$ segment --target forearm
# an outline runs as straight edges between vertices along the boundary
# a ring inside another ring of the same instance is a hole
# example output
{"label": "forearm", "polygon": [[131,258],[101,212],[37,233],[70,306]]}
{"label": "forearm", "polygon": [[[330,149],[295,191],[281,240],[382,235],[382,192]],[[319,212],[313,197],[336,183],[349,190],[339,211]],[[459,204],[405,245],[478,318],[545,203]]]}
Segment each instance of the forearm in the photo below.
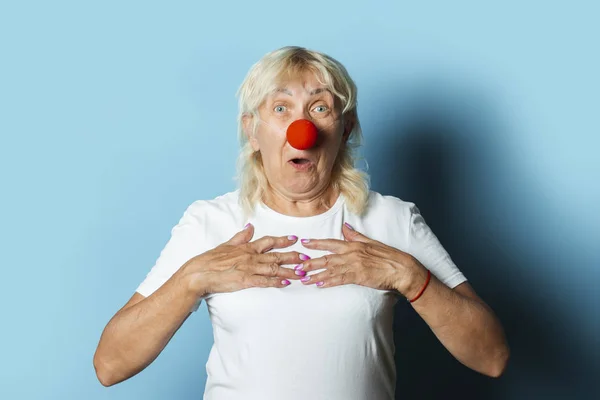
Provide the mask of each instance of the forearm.
{"label": "forearm", "polygon": [[94,364],[99,378],[103,385],[107,386],[115,384],[127,379],[138,373],[146,367],[157,357],[190,314],[197,298],[191,294],[177,272],[162,286],[151,295],[135,304],[120,311],[110,320],[103,332],[94,359]]}
{"label": "forearm", "polygon": [[432,330],[436,336],[455,358],[468,367],[486,375],[494,377],[500,376],[505,367],[509,353],[502,326],[490,308],[482,302],[463,295],[449,288],[432,275],[431,281],[421,297],[411,304]]}

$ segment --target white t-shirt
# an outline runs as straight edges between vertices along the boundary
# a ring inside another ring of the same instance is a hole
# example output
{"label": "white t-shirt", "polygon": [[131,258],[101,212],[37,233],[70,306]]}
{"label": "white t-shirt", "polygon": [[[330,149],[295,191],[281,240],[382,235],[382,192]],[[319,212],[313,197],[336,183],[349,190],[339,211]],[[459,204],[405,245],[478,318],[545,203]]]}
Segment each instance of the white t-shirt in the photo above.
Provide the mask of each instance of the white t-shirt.
{"label": "white t-shirt", "polygon": [[[320,288],[294,280],[285,288],[250,288],[234,292],[210,294],[205,298],[214,334],[214,342],[206,365],[207,379],[204,400],[303,400],[307,399],[348,400],[388,400],[394,398],[396,376],[392,325],[395,302],[403,298],[392,291],[374,289],[354,284]],[[182,265],[192,257],[207,251],[228,240],[248,222],[252,222],[255,229],[252,241],[267,235],[277,236],[295,235],[299,238],[334,238],[344,240],[341,230],[344,221],[369,237],[413,255],[441,281],[452,289],[466,280],[426,223],[415,204],[371,191],[367,212],[361,217],[348,211],[342,195],[326,213],[308,217],[294,217],[278,213],[260,203],[253,216],[246,220],[238,203],[239,190],[208,200],[198,200],[190,205],[177,225],[172,229],[170,238],[154,266],[136,291],[147,297],[161,286]],[[315,258],[329,252],[306,249],[298,240],[293,246],[272,251],[298,251]]]}

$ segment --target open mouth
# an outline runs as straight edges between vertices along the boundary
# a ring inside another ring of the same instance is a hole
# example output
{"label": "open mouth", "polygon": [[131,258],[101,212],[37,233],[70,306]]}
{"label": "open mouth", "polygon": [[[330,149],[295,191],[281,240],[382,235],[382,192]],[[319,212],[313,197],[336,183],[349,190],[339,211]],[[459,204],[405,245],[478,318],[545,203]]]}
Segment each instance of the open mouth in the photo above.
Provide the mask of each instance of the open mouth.
{"label": "open mouth", "polygon": [[303,158],[294,158],[287,162],[296,170],[299,171],[307,171],[312,169],[313,167],[313,163],[311,160]]}
{"label": "open mouth", "polygon": [[293,158],[295,159],[289,160],[293,163],[297,165],[302,165],[310,163],[311,162],[307,159],[299,158]]}

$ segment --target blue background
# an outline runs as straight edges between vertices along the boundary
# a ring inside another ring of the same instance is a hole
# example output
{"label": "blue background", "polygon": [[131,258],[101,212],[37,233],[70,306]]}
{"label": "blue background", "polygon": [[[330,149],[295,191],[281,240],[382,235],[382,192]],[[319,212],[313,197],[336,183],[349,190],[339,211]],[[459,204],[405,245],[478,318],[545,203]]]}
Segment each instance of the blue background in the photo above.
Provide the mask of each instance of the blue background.
{"label": "blue background", "polygon": [[212,198],[235,188],[237,89],[250,66],[267,52],[288,44],[307,46],[334,56],[345,65],[359,86],[359,113],[365,133],[364,151],[374,190],[416,202],[431,227],[480,295],[493,307],[504,323],[513,354],[506,374],[496,381],[471,371],[451,358],[420,319],[403,305],[397,308],[398,398],[587,399],[599,394],[594,378],[600,376],[599,258],[600,221],[599,100],[598,6],[588,2],[505,1],[490,5],[475,1],[431,2],[338,1],[258,2],[147,1],[56,2],[5,2],[0,8],[0,169],[1,173],[0,228],[2,254],[0,399],[201,399],[204,388],[206,359],[213,339],[205,304],[181,329],[157,360],[137,377],[106,389],[96,379],[91,361],[101,332],[112,315],[127,301],[154,262],[186,207],[196,199]]}

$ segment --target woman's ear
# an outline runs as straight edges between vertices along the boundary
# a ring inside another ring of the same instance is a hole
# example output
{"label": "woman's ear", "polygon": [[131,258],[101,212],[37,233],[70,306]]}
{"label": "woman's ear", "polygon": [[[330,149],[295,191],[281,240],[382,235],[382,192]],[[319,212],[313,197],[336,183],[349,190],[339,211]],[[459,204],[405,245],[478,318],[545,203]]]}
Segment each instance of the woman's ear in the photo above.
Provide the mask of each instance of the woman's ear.
{"label": "woman's ear", "polygon": [[254,151],[259,151],[259,145],[254,133],[255,133],[254,118],[252,114],[247,113],[242,116],[242,127],[244,132]]}

